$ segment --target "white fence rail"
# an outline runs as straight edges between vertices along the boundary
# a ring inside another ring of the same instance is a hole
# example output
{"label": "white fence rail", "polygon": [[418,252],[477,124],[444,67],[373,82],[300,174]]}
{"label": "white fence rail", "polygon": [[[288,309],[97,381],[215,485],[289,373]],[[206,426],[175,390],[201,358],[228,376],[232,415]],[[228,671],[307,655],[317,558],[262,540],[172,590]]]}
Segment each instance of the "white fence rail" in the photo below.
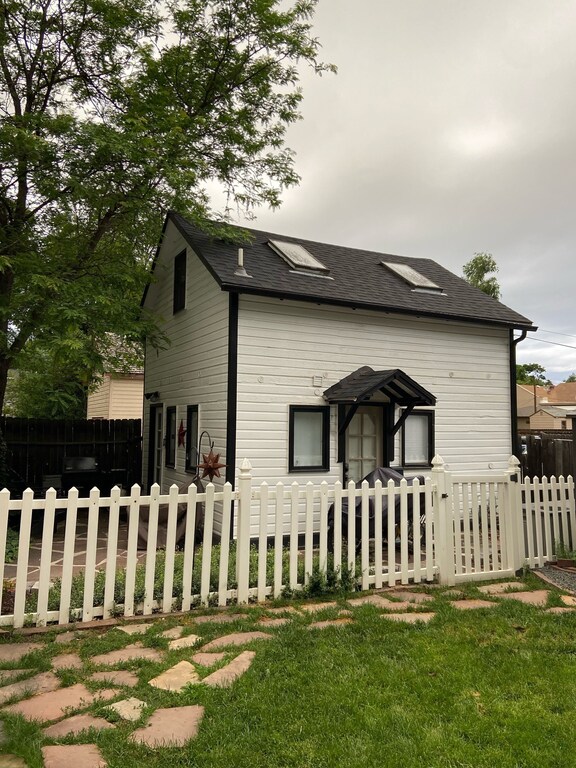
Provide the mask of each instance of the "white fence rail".
{"label": "white fence rail", "polygon": [[[187,610],[197,604],[259,601],[302,589],[314,579],[352,579],[363,589],[439,579],[446,584],[511,575],[525,564],[536,567],[551,559],[558,542],[576,550],[576,522],[573,478],[514,482],[518,463],[513,457],[508,472],[481,476],[452,475],[436,457],[430,479],[374,487],[336,484],[254,485],[249,462],[243,462],[236,490],[228,484],[218,491],[211,483],[202,494],[193,485],[184,494],[174,485],[165,496],[156,485],[146,497],[136,485],[126,497],[117,488],[104,497],[94,488],[88,498],[79,498],[75,489],[62,499],[52,489],[39,499],[28,489],[21,499],[11,499],[8,490],[0,491],[0,564],[3,587],[0,625],[66,623],[73,619],[86,622],[95,618]],[[5,564],[8,525],[19,517],[19,546],[16,566]],[[232,513],[236,515],[237,540],[217,539],[213,526],[215,508],[220,518],[222,531],[230,531]],[[259,514],[260,536],[250,539],[250,518]],[[146,548],[139,548],[138,529],[147,520]],[[166,545],[157,550],[160,520]],[[64,529],[55,538],[55,521],[62,516]],[[180,542],[175,541],[182,518],[186,529]]]}

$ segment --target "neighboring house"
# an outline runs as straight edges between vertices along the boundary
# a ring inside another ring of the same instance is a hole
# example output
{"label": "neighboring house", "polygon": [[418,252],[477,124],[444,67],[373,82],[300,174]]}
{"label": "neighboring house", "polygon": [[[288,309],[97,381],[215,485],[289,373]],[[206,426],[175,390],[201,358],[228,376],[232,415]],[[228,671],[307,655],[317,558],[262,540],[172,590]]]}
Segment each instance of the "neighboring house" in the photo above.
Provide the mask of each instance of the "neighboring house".
{"label": "neighboring house", "polygon": [[576,382],[563,382],[549,388],[547,392],[546,399],[547,402],[552,405],[563,405],[576,407]]}
{"label": "neighboring house", "polygon": [[205,235],[176,213],[169,213],[154,264],[154,278],[143,298],[144,306],[161,317],[161,328],[171,342],[167,349],[147,349],[145,369],[144,461],[145,483],[159,482],[162,487],[189,482],[196,470],[198,436],[202,434],[200,452],[206,454],[210,437],[225,466],[225,478],[233,483],[242,459],[249,458],[257,483],[359,480],[377,465],[399,467],[408,474],[429,471],[434,454],[439,453],[452,470],[483,471],[506,468],[516,434],[514,330],[534,330],[531,321],[478,290],[431,260],[388,255],[249,230],[250,242],[243,247]]}
{"label": "neighboring house", "polygon": [[108,373],[104,374],[102,381],[97,390],[89,394],[87,400],[87,419],[142,419],[143,413],[144,389],[144,372],[140,369],[135,369],[127,373]]}
{"label": "neighboring house", "polygon": [[572,430],[571,414],[576,410],[576,406],[560,407],[541,403],[536,411],[530,416],[529,423],[529,429],[536,430]]}
{"label": "neighboring house", "polygon": [[516,384],[516,390],[517,404],[518,410],[530,407],[532,407],[534,413],[541,401],[546,400],[548,396],[548,390],[544,387],[539,385],[521,384]]}

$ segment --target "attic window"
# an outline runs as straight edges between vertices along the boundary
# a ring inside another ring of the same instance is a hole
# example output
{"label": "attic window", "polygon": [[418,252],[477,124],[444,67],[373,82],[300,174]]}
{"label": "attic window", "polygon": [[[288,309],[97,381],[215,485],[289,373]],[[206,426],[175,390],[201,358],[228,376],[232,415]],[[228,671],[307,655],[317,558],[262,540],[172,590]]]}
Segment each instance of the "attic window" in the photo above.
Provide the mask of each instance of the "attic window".
{"label": "attic window", "polygon": [[444,294],[443,289],[431,280],[420,273],[410,266],[406,264],[385,262],[381,262],[382,265],[403,279],[415,292],[421,292],[439,294]]}
{"label": "attic window", "polygon": [[268,245],[289,264],[292,269],[299,272],[307,273],[325,276],[329,271],[320,261],[311,254],[302,246],[298,244],[284,241],[273,240],[269,240]]}

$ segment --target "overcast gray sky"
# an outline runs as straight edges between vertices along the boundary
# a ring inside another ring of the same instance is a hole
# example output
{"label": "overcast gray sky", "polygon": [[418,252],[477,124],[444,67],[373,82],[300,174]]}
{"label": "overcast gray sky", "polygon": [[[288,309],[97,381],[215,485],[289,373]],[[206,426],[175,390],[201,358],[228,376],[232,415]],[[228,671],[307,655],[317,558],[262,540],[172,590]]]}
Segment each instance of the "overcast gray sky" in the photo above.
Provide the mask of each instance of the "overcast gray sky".
{"label": "overcast gray sky", "polygon": [[519,362],[541,362],[555,382],[576,370],[575,276],[576,215],[574,197],[576,182],[576,2],[572,0],[320,0],[314,26],[323,47],[323,59],[338,65],[338,76],[303,74],[303,120],[289,130],[288,143],[296,152],[301,184],[284,195],[284,205],[277,211],[259,210],[254,225],[279,233],[410,256],[432,258],[458,274],[475,252],[490,251],[498,263],[503,302],[531,319],[541,330],[534,336],[573,348],[525,340],[519,347]]}

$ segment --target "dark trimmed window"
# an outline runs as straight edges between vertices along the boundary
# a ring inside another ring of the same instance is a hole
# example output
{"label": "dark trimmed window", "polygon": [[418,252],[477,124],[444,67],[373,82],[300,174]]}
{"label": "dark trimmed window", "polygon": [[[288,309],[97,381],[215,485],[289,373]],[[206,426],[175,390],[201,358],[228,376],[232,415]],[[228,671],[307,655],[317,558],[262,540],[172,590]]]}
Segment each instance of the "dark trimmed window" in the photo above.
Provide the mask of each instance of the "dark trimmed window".
{"label": "dark trimmed window", "polygon": [[196,473],[198,462],[198,405],[189,405],[187,408],[186,431],[186,452],[185,467],[186,471]]}
{"label": "dark trimmed window", "polygon": [[183,251],[174,258],[174,274],[173,297],[173,313],[175,314],[185,308],[186,296],[186,251]]}
{"label": "dark trimmed window", "polygon": [[401,463],[403,467],[430,467],[434,453],[434,411],[415,411],[407,417],[402,427],[401,444]]}
{"label": "dark trimmed window", "polygon": [[329,444],[330,406],[295,406],[289,406],[289,472],[320,471],[329,471]]}
{"label": "dark trimmed window", "polygon": [[176,406],[167,407],[166,414],[165,450],[165,466],[175,468],[176,450]]}

